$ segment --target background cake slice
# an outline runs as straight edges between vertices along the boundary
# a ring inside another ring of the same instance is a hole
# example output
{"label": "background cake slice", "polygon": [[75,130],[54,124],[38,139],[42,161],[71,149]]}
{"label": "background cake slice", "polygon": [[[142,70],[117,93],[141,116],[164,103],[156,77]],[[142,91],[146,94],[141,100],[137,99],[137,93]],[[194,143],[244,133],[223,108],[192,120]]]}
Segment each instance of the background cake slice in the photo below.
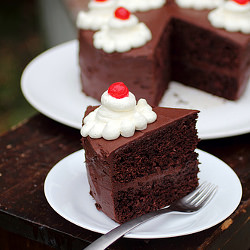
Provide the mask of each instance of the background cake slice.
{"label": "background cake slice", "polygon": [[[109,83],[119,80],[126,82],[130,90],[139,98],[146,98],[150,105],[158,105],[170,81],[178,81],[186,85],[194,87],[215,95],[231,100],[236,100],[240,98],[244,92],[248,83],[250,74],[250,33],[243,33],[239,31],[232,32],[222,28],[214,27],[208,19],[211,9],[205,9],[201,10],[179,7],[175,0],[168,0],[164,5],[157,8],[146,11],[137,11],[130,13],[138,17],[139,21],[143,23],[148,27],[152,34],[152,39],[142,46],[128,51],[107,53],[102,49],[95,47],[93,39],[96,31],[79,27],[79,62],[82,86],[82,90],[88,95],[100,100],[102,94],[108,87]],[[250,10],[250,3],[246,3],[242,8],[246,8],[249,16]],[[89,1],[85,0],[83,5],[88,12],[87,4]],[[232,22],[237,23],[239,18],[235,17]],[[202,0],[195,0],[195,2],[202,5]],[[236,0],[229,2],[235,2],[236,8],[239,5]],[[125,34],[127,29],[122,29]]]}
{"label": "background cake slice", "polygon": [[[149,123],[145,129],[136,131],[129,137],[120,136],[116,139],[112,140],[107,140],[103,138],[92,138],[85,133],[82,139],[82,143],[85,150],[87,173],[90,186],[90,193],[94,198],[96,202],[96,207],[118,223],[122,223],[128,220],[153,210],[161,208],[186,195],[198,186],[198,181],[197,174],[199,170],[198,166],[197,153],[194,151],[199,140],[197,136],[196,126],[196,122],[198,111],[194,110],[176,109],[156,107],[152,110],[157,116],[156,121]],[[98,107],[88,107],[86,112],[85,117],[94,110],[98,109]]]}

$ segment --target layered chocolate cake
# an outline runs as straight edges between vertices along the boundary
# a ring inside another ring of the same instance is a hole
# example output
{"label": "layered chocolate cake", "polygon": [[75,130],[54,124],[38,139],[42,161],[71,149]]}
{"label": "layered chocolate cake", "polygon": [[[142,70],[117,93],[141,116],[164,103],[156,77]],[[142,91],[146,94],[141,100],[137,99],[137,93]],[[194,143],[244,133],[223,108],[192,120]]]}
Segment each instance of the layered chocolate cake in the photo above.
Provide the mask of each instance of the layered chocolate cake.
{"label": "layered chocolate cake", "polygon": [[[250,38],[249,9],[250,4],[247,0],[243,3],[238,3],[239,0],[230,1],[216,0],[153,0],[145,1],[119,0],[93,1],[85,0],[86,9],[79,14],[77,23],[79,28],[79,60],[81,72],[82,90],[88,95],[100,100],[102,94],[108,87],[108,83],[120,80],[126,82],[130,90],[139,98],[146,98],[149,104],[157,106],[168,85],[169,81],[174,80],[182,83],[231,100],[237,100],[245,90],[250,74]],[[135,27],[143,24],[151,33],[138,31],[138,37],[145,37],[143,45],[139,42],[140,46],[133,41],[130,47],[125,43],[129,40],[121,31],[128,32],[128,37],[133,37],[127,27],[128,23]],[[233,6],[226,6],[229,10],[229,27],[222,25],[221,18],[211,13],[213,7],[217,12],[217,6],[221,6],[226,3]],[[124,45],[128,50],[124,48],[120,49],[113,48],[113,38]],[[115,14],[117,5],[126,7],[130,12],[124,15],[124,11]],[[104,5],[104,10],[100,10],[95,4]],[[83,14],[89,13],[91,17],[81,18]],[[235,27],[238,21],[245,27]],[[134,17],[138,18],[138,24],[134,22]],[[110,22],[110,18],[119,20]],[[245,25],[241,20],[245,17]],[[99,18],[105,16],[105,21]]]}
{"label": "layered chocolate cake", "polygon": [[102,96],[102,105],[98,107],[89,106],[86,111],[83,126],[81,131],[83,148],[85,149],[86,165],[91,194],[96,202],[96,207],[116,222],[121,223],[146,213],[163,207],[183,197],[195,189],[198,185],[198,166],[197,153],[194,151],[198,142],[196,127],[197,111],[193,110],[164,108],[158,107],[152,109],[144,99],[140,99],[137,104],[132,93],[119,89],[120,94],[114,94],[111,89],[115,87],[116,82]]}

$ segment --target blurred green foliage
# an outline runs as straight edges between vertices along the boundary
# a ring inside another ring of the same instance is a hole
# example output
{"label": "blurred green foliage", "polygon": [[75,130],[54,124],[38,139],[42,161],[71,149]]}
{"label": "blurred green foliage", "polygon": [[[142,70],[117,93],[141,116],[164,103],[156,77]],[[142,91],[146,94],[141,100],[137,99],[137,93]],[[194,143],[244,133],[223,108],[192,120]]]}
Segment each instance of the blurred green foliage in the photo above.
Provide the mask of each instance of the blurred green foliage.
{"label": "blurred green foliage", "polygon": [[31,60],[45,49],[44,40],[40,31],[38,14],[37,13],[36,1],[33,0],[17,1],[18,0],[10,1],[5,0],[1,1],[0,16],[0,134],[14,125],[36,113],[36,112],[25,99],[22,94],[20,86],[20,81],[22,73],[25,67]]}

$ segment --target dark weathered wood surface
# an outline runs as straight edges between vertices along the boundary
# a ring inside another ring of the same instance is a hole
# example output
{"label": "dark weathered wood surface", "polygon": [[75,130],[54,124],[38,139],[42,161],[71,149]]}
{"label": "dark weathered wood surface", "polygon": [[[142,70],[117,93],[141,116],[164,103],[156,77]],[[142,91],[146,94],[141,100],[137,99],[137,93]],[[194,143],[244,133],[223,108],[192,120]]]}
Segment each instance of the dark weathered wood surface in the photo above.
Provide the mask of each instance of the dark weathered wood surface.
{"label": "dark weathered wood surface", "polygon": [[[69,154],[81,148],[79,131],[62,125],[39,114],[23,124],[0,136],[0,227],[5,230],[59,249],[81,249],[101,235],[81,228],[67,221],[60,216],[50,207],[45,198],[43,188],[45,177],[54,164]],[[110,249],[195,249],[250,249],[250,243],[250,193],[249,189],[250,155],[250,134],[222,139],[203,141],[199,143],[199,148],[215,155],[231,166],[238,175],[243,185],[243,197],[240,205],[234,213],[222,223],[202,232],[187,236],[165,239],[146,240],[128,239],[121,239],[111,246]]]}

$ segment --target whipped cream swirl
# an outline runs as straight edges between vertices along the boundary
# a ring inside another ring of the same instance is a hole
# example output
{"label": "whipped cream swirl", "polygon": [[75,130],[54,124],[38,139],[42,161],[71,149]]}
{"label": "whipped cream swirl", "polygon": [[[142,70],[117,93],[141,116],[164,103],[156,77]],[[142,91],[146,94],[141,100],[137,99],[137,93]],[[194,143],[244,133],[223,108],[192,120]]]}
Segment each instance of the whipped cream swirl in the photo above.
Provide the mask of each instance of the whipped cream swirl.
{"label": "whipped cream swirl", "polygon": [[132,12],[139,11],[143,12],[144,11],[148,11],[152,9],[154,9],[161,8],[166,2],[166,0],[118,0],[118,6],[121,6],[126,8]]}
{"label": "whipped cream swirl", "polygon": [[241,32],[246,34],[250,34],[250,4],[249,0],[248,3],[244,4],[239,4],[234,1],[229,0],[225,2],[225,3],[209,13],[208,18],[210,22],[214,27],[219,28],[223,28],[228,31],[231,32]]}
{"label": "whipped cream swirl", "polygon": [[136,106],[136,100],[134,95],[130,91],[128,96],[120,99],[118,99],[112,96],[107,91],[102,94],[101,101],[102,105],[89,114],[85,117],[83,122],[84,124],[81,130],[81,135],[84,137],[90,136],[92,138],[100,138],[102,137],[107,140],[112,140],[116,139],[121,135],[125,137],[129,137],[133,136],[136,130],[143,130],[147,128],[147,124],[152,123],[156,120],[157,116],[155,112],[153,112],[151,106],[148,105],[145,99],[140,99]]}
{"label": "whipped cream swirl", "polygon": [[85,12],[86,11],[80,11],[77,17],[76,24],[79,29],[96,30],[100,29],[102,25],[108,22],[108,21],[112,16],[114,11],[117,6],[117,0],[113,0],[99,1],[91,0],[88,5],[89,11]]}
{"label": "whipped cream swirl", "polygon": [[152,35],[150,30],[148,28],[144,23],[138,21],[138,19],[135,15],[131,14],[127,19],[123,20],[118,18],[114,15],[108,22],[107,25],[103,25],[99,31],[94,34],[93,39],[94,47],[98,49],[103,49],[106,53],[110,53],[117,52],[122,53],[130,50],[133,48],[137,48],[145,45],[148,41],[152,39]]}
{"label": "whipped cream swirl", "polygon": [[176,0],[177,5],[182,8],[189,8],[197,10],[209,9],[213,9],[217,7],[225,1],[223,0]]}

